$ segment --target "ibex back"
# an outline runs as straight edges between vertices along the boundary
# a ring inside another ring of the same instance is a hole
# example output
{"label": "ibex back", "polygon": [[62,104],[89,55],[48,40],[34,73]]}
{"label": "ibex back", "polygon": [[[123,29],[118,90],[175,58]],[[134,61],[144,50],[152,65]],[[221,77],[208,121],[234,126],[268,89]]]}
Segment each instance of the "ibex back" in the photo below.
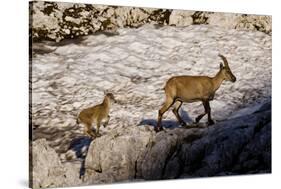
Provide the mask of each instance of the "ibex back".
{"label": "ibex back", "polygon": [[[91,137],[100,136],[99,131],[100,126],[103,120],[104,121],[105,121],[103,125],[104,125],[104,128],[108,123],[110,118],[109,113],[111,102],[116,102],[116,101],[112,93],[107,93],[104,98],[103,102],[102,103],[92,107],[82,110],[79,115],[77,119],[77,122],[80,123],[80,122],[84,124],[85,126],[85,134]],[[95,123],[96,123],[97,128],[95,134],[92,130],[92,124]]]}
{"label": "ibex back", "polygon": [[169,79],[166,84],[164,88],[166,97],[166,100],[163,105],[158,114],[158,123],[154,130],[157,132],[163,129],[161,123],[163,114],[172,106],[175,105],[173,111],[178,121],[181,125],[185,126],[186,124],[179,115],[178,111],[181,106],[183,102],[189,102],[189,103],[198,101],[202,101],[205,111],[204,113],[199,115],[195,120],[197,124],[207,113],[208,115],[208,125],[215,124],[211,117],[211,110],[209,102],[211,100],[213,100],[215,93],[218,89],[224,80],[234,82],[236,81],[236,78],[231,71],[226,58],[222,55],[219,54],[225,64],[220,64],[220,69],[217,74],[213,77],[203,76],[176,76]]}

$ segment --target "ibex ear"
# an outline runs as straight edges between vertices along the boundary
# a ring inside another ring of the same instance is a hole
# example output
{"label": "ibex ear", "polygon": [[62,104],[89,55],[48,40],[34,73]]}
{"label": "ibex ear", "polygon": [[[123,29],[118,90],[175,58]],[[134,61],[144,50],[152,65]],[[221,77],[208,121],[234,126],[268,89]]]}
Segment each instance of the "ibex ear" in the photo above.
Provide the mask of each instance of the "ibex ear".
{"label": "ibex ear", "polygon": [[220,69],[223,69],[223,65],[224,64],[220,63]]}

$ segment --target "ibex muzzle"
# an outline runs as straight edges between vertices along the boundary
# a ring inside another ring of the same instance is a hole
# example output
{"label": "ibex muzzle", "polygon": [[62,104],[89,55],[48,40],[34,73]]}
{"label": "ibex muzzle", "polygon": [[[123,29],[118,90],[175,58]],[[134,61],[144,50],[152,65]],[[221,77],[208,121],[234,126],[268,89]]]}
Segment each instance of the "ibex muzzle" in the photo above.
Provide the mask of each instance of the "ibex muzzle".
{"label": "ibex muzzle", "polygon": [[163,105],[158,114],[158,123],[154,130],[157,132],[163,129],[161,123],[163,114],[172,106],[175,105],[173,111],[178,121],[181,125],[185,126],[186,124],[179,115],[178,111],[184,101],[190,103],[198,101],[202,101],[205,111],[204,113],[199,115],[195,120],[197,124],[207,113],[208,115],[208,125],[215,124],[211,117],[211,110],[209,101],[213,100],[215,93],[218,89],[224,80],[234,82],[236,81],[236,77],[233,74],[228,64],[227,59],[223,55],[219,54],[219,57],[221,57],[224,63],[224,66],[221,62],[219,71],[214,77],[202,76],[176,76],[169,79],[166,84],[164,88],[166,97],[166,100]]}

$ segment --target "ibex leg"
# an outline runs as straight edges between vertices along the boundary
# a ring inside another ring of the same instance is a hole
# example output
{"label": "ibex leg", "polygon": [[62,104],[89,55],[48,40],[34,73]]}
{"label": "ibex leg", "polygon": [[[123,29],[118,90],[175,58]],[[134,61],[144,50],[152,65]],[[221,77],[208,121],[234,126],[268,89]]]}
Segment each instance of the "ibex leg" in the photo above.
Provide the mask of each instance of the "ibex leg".
{"label": "ibex leg", "polygon": [[97,122],[96,136],[99,137],[102,135],[99,133],[100,125],[100,121]]}
{"label": "ibex leg", "polygon": [[211,110],[210,105],[208,100],[206,103],[206,104],[208,116],[208,125],[213,125],[214,123],[214,122],[211,117]]}
{"label": "ibex leg", "polygon": [[164,104],[160,110],[159,111],[158,116],[158,120],[157,127],[155,127],[155,131],[157,132],[163,130],[161,123],[163,114],[173,105],[174,101],[172,98],[167,98]]}
{"label": "ibex leg", "polygon": [[109,114],[105,120],[104,125],[103,123],[104,128],[108,125],[110,118]]}
{"label": "ibex leg", "polygon": [[205,112],[202,114],[201,113],[198,117],[197,116],[195,120],[197,124],[208,112],[208,110],[207,101],[203,101],[203,104]]}
{"label": "ibex leg", "polygon": [[179,112],[178,112],[182,104],[182,101],[176,101],[175,104],[175,108],[174,106],[173,112],[175,115],[177,119],[180,124],[180,125],[185,126],[186,126],[186,124],[182,119],[179,114]]}
{"label": "ibex leg", "polygon": [[87,136],[91,137],[95,137],[95,135],[93,131],[91,129],[91,124],[89,123],[85,125],[85,129],[84,132]]}

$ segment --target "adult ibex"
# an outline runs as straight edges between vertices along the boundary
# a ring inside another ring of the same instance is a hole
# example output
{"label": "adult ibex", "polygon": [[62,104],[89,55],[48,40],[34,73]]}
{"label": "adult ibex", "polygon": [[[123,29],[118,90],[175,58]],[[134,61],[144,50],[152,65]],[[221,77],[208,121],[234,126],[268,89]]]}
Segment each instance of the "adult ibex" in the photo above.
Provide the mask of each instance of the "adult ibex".
{"label": "adult ibex", "polygon": [[[92,107],[88,108],[85,109],[81,111],[77,119],[77,123],[79,124],[80,122],[84,124],[85,126],[85,134],[91,137],[100,136],[99,131],[100,126],[102,121],[104,120],[105,121],[103,125],[105,127],[108,123],[110,118],[109,113],[111,103],[116,101],[112,93],[107,93],[104,98],[103,102],[102,103]],[[97,134],[93,133],[92,128],[92,124],[95,123],[96,123],[97,128],[96,133]]]}
{"label": "adult ibex", "polygon": [[162,107],[159,111],[158,116],[158,122],[157,127],[154,128],[156,132],[163,130],[161,123],[163,114],[172,106],[175,104],[173,111],[178,121],[181,125],[185,126],[186,124],[179,115],[178,111],[184,101],[189,103],[198,101],[202,101],[205,111],[204,113],[199,115],[195,120],[197,124],[207,113],[208,115],[208,125],[215,124],[211,117],[211,110],[210,106],[209,101],[213,100],[215,93],[218,89],[224,80],[234,82],[236,81],[236,78],[231,71],[227,59],[223,55],[219,54],[219,58],[220,56],[225,64],[220,63],[220,69],[218,73],[214,77],[202,76],[176,76],[169,79],[166,84],[164,88],[166,97],[166,101]]}

